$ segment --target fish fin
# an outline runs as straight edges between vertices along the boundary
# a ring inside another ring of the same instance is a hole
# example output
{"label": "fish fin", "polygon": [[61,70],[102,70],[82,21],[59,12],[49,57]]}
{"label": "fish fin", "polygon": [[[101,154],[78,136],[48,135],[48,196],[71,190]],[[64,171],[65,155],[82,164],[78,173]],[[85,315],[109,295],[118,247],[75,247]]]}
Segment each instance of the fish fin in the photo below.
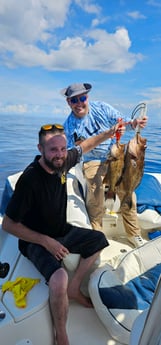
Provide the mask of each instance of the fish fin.
{"label": "fish fin", "polygon": [[122,170],[122,174],[119,178],[116,184],[116,187],[119,186],[122,180],[123,176],[123,172]]}

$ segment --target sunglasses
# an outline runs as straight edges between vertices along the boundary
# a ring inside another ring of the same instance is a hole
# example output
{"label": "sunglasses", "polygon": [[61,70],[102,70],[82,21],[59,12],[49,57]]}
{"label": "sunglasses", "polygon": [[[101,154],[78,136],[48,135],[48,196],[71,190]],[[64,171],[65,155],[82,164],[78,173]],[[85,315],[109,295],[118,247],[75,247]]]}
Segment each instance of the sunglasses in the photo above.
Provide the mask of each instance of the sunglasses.
{"label": "sunglasses", "polygon": [[41,132],[51,131],[58,130],[63,131],[64,129],[63,125],[59,124],[46,124],[41,127]]}
{"label": "sunglasses", "polygon": [[87,96],[86,95],[82,95],[84,96],[76,97],[77,96],[70,98],[70,102],[73,104],[75,104],[79,102],[85,102],[87,100]]}

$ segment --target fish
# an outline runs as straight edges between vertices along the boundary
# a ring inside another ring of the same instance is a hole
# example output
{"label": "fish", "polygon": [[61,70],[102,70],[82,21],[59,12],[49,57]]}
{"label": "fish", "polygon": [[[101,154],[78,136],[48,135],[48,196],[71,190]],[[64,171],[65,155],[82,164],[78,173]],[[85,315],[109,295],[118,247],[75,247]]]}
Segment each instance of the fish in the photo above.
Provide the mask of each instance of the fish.
{"label": "fish", "polygon": [[132,194],[137,187],[140,183],[143,175],[144,169],[144,164],[145,154],[147,139],[142,137],[140,133],[136,133],[136,135],[128,142],[126,151],[125,156],[124,169],[121,182],[119,186],[119,193],[122,193],[123,199],[122,197],[121,206],[125,205],[126,204],[130,209],[132,206]]}
{"label": "fish", "polygon": [[105,187],[105,199],[106,201],[109,197],[115,200],[116,194],[116,187],[120,182],[124,166],[124,158],[125,144],[121,144],[120,142],[117,142],[113,144],[111,148],[110,153],[106,162],[107,164],[107,170],[106,175],[105,175],[103,180],[103,184]]}

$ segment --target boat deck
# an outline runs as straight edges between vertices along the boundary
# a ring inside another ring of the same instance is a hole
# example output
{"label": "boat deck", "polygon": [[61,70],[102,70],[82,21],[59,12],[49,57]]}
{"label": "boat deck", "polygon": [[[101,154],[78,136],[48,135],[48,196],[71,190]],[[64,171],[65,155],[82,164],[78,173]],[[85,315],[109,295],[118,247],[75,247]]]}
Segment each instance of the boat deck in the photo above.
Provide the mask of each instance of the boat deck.
{"label": "boat deck", "polygon": [[[7,234],[1,228],[0,232],[1,244],[1,262],[8,262],[10,265],[10,269],[8,274],[5,279],[0,278],[0,288],[5,281],[9,280],[13,281],[20,276],[37,278],[41,278],[41,283],[36,285],[27,295],[27,307],[24,309],[18,309],[15,305],[13,296],[11,292],[6,292],[4,295],[0,289],[1,302],[0,303],[0,310],[4,311],[6,315],[5,319],[0,321],[0,326],[1,340],[4,345],[37,345],[37,331],[35,334],[35,326],[37,330],[42,327],[43,322],[43,336],[40,337],[39,341],[39,345],[44,345],[45,342],[48,345],[53,345],[51,329],[51,321],[48,302],[48,288],[42,276],[29,261],[20,254],[18,248],[18,240],[13,236]],[[70,345],[97,345],[117,345],[119,343],[112,339],[98,317],[94,309],[89,309],[71,301],[70,303],[67,327],[70,341]],[[104,249],[100,256],[99,266],[106,264],[107,262],[112,265],[115,265],[119,259],[128,251],[132,249],[128,244],[119,242],[113,240],[109,240],[110,246]],[[89,277],[87,277],[82,284],[82,291],[88,295],[88,281]],[[12,328],[12,334],[8,331]],[[73,273],[69,272],[69,277]],[[21,343],[17,341],[21,339]]]}
{"label": "boat deck", "polygon": [[[6,280],[13,280],[19,276],[26,276],[36,278],[40,278],[41,282],[34,287],[27,295],[27,308],[20,310],[14,305],[13,293],[7,292],[4,295],[0,289],[0,310],[5,311],[6,317],[0,321],[0,334],[2,345],[55,345],[53,342],[51,322],[48,300],[48,288],[43,278],[30,262],[19,253],[17,243],[18,240],[13,236],[7,234],[0,228],[0,261],[10,263],[10,269],[8,274],[5,279],[0,279],[0,288]],[[103,325],[96,313],[94,309],[88,309],[74,302],[70,302],[67,324],[67,328],[71,345],[119,345],[120,343],[112,338]],[[97,265],[101,266],[107,263],[115,267],[125,254],[134,248],[128,243],[122,222],[122,217],[116,212],[105,215],[103,221],[103,230],[111,245],[101,252],[100,261]],[[87,213],[85,207],[83,199],[78,187],[78,182],[72,171],[68,179],[68,198],[67,217],[70,222],[75,225],[91,228]],[[90,272],[82,284],[82,290],[88,295],[88,283]],[[148,231],[146,225],[142,231],[142,236],[148,240]],[[71,273],[69,270],[69,278]],[[3,220],[0,217],[0,222]]]}

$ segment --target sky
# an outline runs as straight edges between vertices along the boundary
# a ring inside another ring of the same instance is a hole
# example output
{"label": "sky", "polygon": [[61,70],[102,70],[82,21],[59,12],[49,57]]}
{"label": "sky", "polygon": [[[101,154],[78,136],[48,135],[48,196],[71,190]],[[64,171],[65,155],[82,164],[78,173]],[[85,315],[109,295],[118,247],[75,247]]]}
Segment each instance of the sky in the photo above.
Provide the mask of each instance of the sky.
{"label": "sky", "polygon": [[51,115],[54,123],[54,118],[60,118],[60,123],[69,113],[69,108],[64,97],[60,94],[60,90],[75,82],[86,82],[92,84],[92,89],[89,95],[91,100],[105,101],[125,114],[130,114],[135,106],[141,102],[146,102],[148,118],[157,123],[161,118],[161,20],[161,0],[57,0],[0,0],[0,114],[12,114],[17,117],[27,113],[34,116]]}

